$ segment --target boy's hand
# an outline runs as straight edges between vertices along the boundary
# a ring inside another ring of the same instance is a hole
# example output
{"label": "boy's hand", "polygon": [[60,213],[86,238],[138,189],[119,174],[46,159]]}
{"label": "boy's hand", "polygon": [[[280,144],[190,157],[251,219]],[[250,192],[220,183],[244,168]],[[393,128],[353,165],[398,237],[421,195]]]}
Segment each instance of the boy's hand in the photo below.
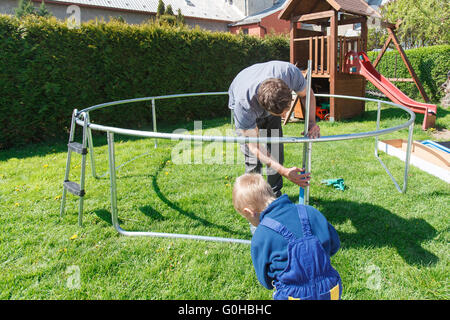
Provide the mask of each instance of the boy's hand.
{"label": "boy's hand", "polygon": [[309,186],[309,182],[311,178],[309,173],[301,173],[305,171],[304,170],[296,167],[293,167],[289,168],[285,168],[285,170],[282,175],[288,179],[289,180],[301,187],[304,187]]}

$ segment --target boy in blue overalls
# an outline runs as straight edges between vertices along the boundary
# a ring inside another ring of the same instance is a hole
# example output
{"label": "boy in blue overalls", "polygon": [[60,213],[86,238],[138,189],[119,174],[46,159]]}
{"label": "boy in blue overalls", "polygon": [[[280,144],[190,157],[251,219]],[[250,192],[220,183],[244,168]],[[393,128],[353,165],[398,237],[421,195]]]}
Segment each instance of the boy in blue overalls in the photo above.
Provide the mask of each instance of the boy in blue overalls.
{"label": "boy in blue overalls", "polygon": [[277,300],[292,299],[321,300],[340,299],[342,291],[342,285],[339,273],[330,265],[330,257],[338,251],[340,244],[338,234],[334,228],[319,211],[310,206],[298,205],[291,202],[286,194],[276,198],[270,186],[260,174],[245,174],[237,178],[233,190],[233,204],[236,210],[256,228],[251,241],[251,256],[257,277],[261,284],[268,289],[276,288],[272,298]]}

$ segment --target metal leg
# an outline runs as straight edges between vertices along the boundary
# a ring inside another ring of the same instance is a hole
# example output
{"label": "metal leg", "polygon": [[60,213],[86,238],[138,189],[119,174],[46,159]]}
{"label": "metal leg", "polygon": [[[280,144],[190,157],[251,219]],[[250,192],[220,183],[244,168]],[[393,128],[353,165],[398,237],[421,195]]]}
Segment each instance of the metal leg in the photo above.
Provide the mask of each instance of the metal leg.
{"label": "metal leg", "polygon": [[[74,109],[72,115],[71,126],[69,135],[69,139],[68,143],[72,142],[74,138],[75,128],[75,118],[77,113],[77,109]],[[65,186],[63,186],[63,191],[61,199],[60,215],[61,219],[64,216],[65,212],[65,204],[66,200],[67,190]],[[70,169],[71,157],[71,150],[69,149],[68,151],[66,163],[66,168],[65,172],[64,181],[67,181],[69,178]]]}
{"label": "metal leg", "polygon": [[[307,136],[309,129],[310,108],[311,90],[311,75],[312,61],[308,60],[307,84],[307,88],[305,112],[304,120],[305,122],[304,129],[304,133],[305,137]],[[302,168],[305,168],[305,172],[310,172],[311,168],[311,149],[312,143],[304,143],[303,155]],[[309,205],[309,191],[310,187],[306,186],[305,188],[299,187],[299,204]]]}
{"label": "metal leg", "polygon": [[[80,184],[80,190],[84,190],[85,184],[85,178],[86,158],[86,154],[83,154],[82,157],[81,171]],[[87,144],[87,133],[88,117],[85,112],[84,114],[83,112],[84,125],[83,125],[82,146],[84,148],[86,148]],[[81,195],[79,201],[79,206],[78,223],[81,228],[82,225],[83,211],[84,199],[84,195]]]}
{"label": "metal leg", "polygon": [[405,163],[404,180],[402,192],[405,193],[406,193],[407,187],[408,175],[410,163],[411,149],[412,148],[413,136],[414,123],[412,123],[409,127],[408,137],[408,141],[407,146]]}
{"label": "metal leg", "polygon": [[116,182],[115,161],[114,138],[114,133],[108,132],[107,131],[108,151],[109,164],[110,180],[111,204],[111,210],[112,222],[113,226],[117,229],[119,225],[118,223],[117,208],[117,197]]}
{"label": "metal leg", "polygon": [[[375,156],[383,167],[388,175],[389,175],[395,186],[397,190],[401,193],[405,193],[407,188],[408,173],[410,164],[410,159],[412,142],[413,134],[414,122],[409,127],[407,147],[405,161],[404,177],[403,182],[403,187],[401,188],[387,167],[384,163],[379,156],[378,151],[378,136],[375,137],[375,153],[374,151]],[[377,119],[377,130],[379,130],[380,125],[381,103],[382,102],[378,102]]]}
{"label": "metal leg", "polygon": [[150,232],[128,231],[125,230],[120,227],[118,218],[117,197],[116,175],[115,170],[115,161],[114,138],[114,134],[107,131],[109,165],[110,175],[111,208],[112,223],[114,227],[121,235],[128,236],[149,236],[156,237],[175,238],[190,239],[210,241],[223,242],[250,244],[252,242],[249,240],[217,237],[213,237],[196,235],[182,234],[168,233]]}
{"label": "metal leg", "polygon": [[88,144],[90,156],[91,167],[92,175],[94,178],[98,178],[96,174],[95,160],[94,153],[94,148],[92,135],[92,131],[89,127],[90,121],[89,113],[86,113],[86,120],[88,124],[87,131]]}
{"label": "metal leg", "polygon": [[[152,113],[153,127],[153,131],[156,132],[157,132],[156,117],[156,116],[155,99],[152,99]],[[157,148],[157,139],[155,139],[155,148]]]}

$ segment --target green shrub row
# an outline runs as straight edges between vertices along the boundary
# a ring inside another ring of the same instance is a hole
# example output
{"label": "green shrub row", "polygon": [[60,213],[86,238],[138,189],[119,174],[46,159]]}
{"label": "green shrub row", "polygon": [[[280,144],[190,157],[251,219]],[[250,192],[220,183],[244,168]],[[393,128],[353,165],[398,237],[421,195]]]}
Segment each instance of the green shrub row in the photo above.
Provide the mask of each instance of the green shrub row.
{"label": "green shrub row", "polygon": [[[230,83],[240,70],[254,63],[276,59],[289,60],[289,40],[284,37],[269,37],[263,40],[252,37],[178,27],[161,26],[156,24],[130,25],[118,22],[93,22],[84,24],[78,29],[69,29],[65,23],[52,18],[25,17],[21,20],[0,14],[0,149],[38,141],[43,141],[56,136],[67,136],[71,115],[74,108],[81,109],[100,103],[132,98],[182,93],[227,91]],[[229,114],[227,107],[227,96],[214,97],[187,98],[157,102],[157,121],[173,121],[201,119]],[[90,115],[93,122],[120,126],[128,128],[138,128],[152,122],[148,102],[102,109]]]}
{"label": "green shrub row", "polygon": [[[65,23],[52,18],[27,17],[20,20],[6,15],[0,15],[0,149],[23,144],[47,140],[54,137],[67,136],[71,114],[74,108],[81,109],[101,103],[131,98],[183,93],[226,91],[234,77],[240,70],[254,63],[277,59],[289,61],[289,40],[284,37],[269,37],[262,39],[246,36],[154,24],[128,25],[118,21],[85,23],[78,29],[69,29]],[[157,101],[157,120],[169,122],[198,120],[230,114],[227,107],[227,96],[213,97],[185,98]],[[435,102],[442,96],[438,86],[444,81],[450,66],[450,45],[407,50],[408,57],[431,99]],[[130,128],[139,128],[152,122],[149,103],[139,103],[107,108],[95,112],[90,118],[94,122]],[[385,54],[378,68],[385,77],[407,78],[409,75],[399,56],[395,74],[395,50]],[[395,83],[399,88],[414,99],[421,99],[417,88],[411,83]],[[374,60],[378,53],[370,52],[369,57]]]}
{"label": "green shrub row", "polygon": [[[450,70],[450,45],[440,45],[438,46],[424,47],[415,49],[405,50],[406,54],[414,70],[422,84],[430,100],[436,103],[441,99],[444,93],[440,89],[440,85],[445,82],[447,75]],[[387,78],[411,78],[409,73],[398,52],[394,50],[385,53],[377,67],[378,71]],[[404,83],[400,82],[393,83],[408,96],[419,101],[423,101],[419,91],[413,82]],[[372,62],[377,58],[379,52],[369,52],[368,55]],[[369,83],[367,89],[370,90],[376,90],[374,86]]]}

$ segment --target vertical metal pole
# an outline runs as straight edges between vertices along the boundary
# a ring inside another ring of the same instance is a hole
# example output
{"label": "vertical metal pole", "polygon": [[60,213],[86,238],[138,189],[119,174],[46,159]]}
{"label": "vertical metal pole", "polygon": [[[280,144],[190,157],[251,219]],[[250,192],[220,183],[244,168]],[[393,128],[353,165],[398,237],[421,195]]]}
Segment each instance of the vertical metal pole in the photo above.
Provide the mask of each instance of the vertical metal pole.
{"label": "vertical metal pole", "polygon": [[[304,133],[305,137],[307,136],[309,129],[310,110],[311,96],[311,76],[312,60],[308,60],[307,85],[305,113],[304,121],[305,119]],[[304,143],[302,168],[305,168],[305,172],[310,172],[311,168],[311,155],[312,143]],[[304,188],[300,187],[299,192],[299,204],[309,205],[309,185]]]}
{"label": "vertical metal pole", "polygon": [[230,118],[231,127],[233,130],[234,118],[234,110],[232,109],[230,109],[231,113],[231,120]]}
{"label": "vertical metal pole", "polygon": [[[376,130],[378,131],[380,127],[381,107],[381,103],[382,102],[378,101],[377,118],[376,126]],[[378,136],[375,136],[375,156],[378,157]]]}
{"label": "vertical metal pole", "polygon": [[[153,131],[156,132],[157,132],[156,119],[156,112],[155,103],[155,99],[152,99],[152,113],[153,127]],[[153,147],[157,148],[157,139],[155,139],[155,146]]]}
{"label": "vertical metal pole", "polygon": [[93,144],[92,131],[89,126],[90,122],[89,112],[86,112],[86,117],[88,125],[87,132],[88,136],[88,145],[89,149],[91,166],[92,176],[95,178],[97,178],[95,165],[95,161]]}
{"label": "vertical metal pole", "polygon": [[115,228],[119,226],[118,220],[117,205],[117,194],[116,181],[115,160],[114,137],[114,133],[107,131],[108,151],[109,164],[110,180],[111,204],[111,211],[112,223]]}
{"label": "vertical metal pole", "polygon": [[[76,115],[78,112],[78,110],[74,108],[72,115],[71,126],[70,128],[69,139],[68,143],[72,142],[74,138],[75,128],[75,123]],[[69,177],[71,158],[71,151],[69,148],[68,151],[66,163],[66,168],[65,172],[64,181],[67,181]],[[61,201],[60,213],[60,217],[63,217],[65,212],[65,207],[66,197],[67,191],[65,187],[63,187],[63,191]]]}
{"label": "vertical metal pole", "polygon": [[[80,184],[80,190],[84,191],[85,185],[85,176],[86,158],[86,154],[83,154],[82,157],[81,171]],[[82,144],[82,148],[85,149],[87,144],[87,132],[88,118],[86,114],[87,113],[82,113],[84,122],[83,127]],[[81,228],[82,225],[83,210],[84,200],[84,195],[80,195],[79,206],[78,223]]]}
{"label": "vertical metal pole", "polygon": [[405,193],[407,189],[408,171],[409,171],[410,159],[412,143],[413,132],[414,124],[413,122],[409,127],[408,138],[407,148],[406,153],[405,164],[404,181],[402,191],[402,193]]}

